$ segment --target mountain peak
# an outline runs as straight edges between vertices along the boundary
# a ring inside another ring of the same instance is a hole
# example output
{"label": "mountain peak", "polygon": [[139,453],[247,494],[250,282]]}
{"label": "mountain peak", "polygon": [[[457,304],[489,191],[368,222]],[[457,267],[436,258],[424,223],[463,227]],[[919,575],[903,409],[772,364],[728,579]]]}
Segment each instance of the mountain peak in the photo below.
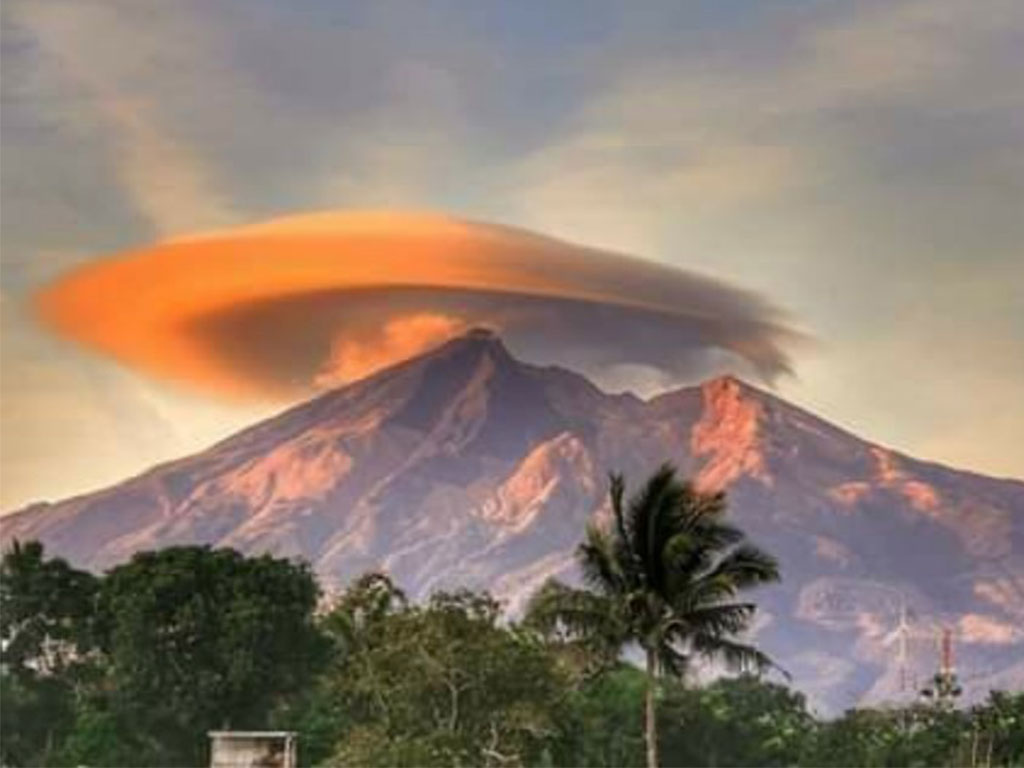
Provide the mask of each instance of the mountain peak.
{"label": "mountain peak", "polygon": [[461,334],[453,337],[432,352],[427,352],[425,357],[429,357],[435,354],[462,353],[476,352],[478,354],[488,354],[497,361],[510,362],[516,361],[514,359],[495,329],[483,326],[475,326]]}
{"label": "mountain peak", "polygon": [[486,340],[495,341],[501,343],[497,333],[494,329],[484,326],[477,326],[468,330],[463,336],[465,339]]}
{"label": "mountain peak", "polygon": [[413,361],[411,385],[392,417],[394,423],[425,431],[434,439],[445,441],[446,451],[454,446],[473,447],[472,456],[516,457],[538,438],[546,439],[565,427],[564,419],[553,406],[547,388],[547,381],[538,375],[535,368],[514,358],[494,331],[487,328],[474,328]]}
{"label": "mountain peak", "polygon": [[719,393],[723,394],[727,393],[734,397],[743,394],[750,394],[759,391],[754,387],[733,374],[727,373],[703,381],[700,385],[701,390],[707,393]]}

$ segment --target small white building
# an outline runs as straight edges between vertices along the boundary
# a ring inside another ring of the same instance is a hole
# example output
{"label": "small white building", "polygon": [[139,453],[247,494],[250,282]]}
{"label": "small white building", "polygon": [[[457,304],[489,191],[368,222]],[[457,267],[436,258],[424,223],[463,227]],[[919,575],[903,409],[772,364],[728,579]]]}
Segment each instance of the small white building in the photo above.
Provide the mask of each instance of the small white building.
{"label": "small white building", "polygon": [[288,731],[212,731],[208,734],[211,740],[211,753],[210,764],[211,768],[297,768],[297,733]]}

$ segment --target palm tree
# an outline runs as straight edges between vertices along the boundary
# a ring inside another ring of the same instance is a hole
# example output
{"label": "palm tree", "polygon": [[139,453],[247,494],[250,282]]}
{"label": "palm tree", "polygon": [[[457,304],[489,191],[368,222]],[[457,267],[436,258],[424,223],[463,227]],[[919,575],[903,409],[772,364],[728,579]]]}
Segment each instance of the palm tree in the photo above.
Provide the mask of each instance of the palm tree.
{"label": "palm tree", "polygon": [[627,503],[623,476],[610,476],[611,525],[590,524],[576,554],[587,589],[576,589],[551,580],[532,598],[526,612],[526,623],[543,632],[617,656],[625,646],[634,642],[645,652],[648,683],[645,706],[647,764],[651,768],[658,766],[655,688],[662,674],[684,679],[695,658],[723,661],[731,669],[763,671],[774,665],[765,654],[735,637],[748,627],[756,609],[755,603],[735,601],[741,590],[780,579],[776,560],[745,540],[743,532],[724,521],[726,505],[723,493],[703,493],[677,478],[675,468],[665,463]]}

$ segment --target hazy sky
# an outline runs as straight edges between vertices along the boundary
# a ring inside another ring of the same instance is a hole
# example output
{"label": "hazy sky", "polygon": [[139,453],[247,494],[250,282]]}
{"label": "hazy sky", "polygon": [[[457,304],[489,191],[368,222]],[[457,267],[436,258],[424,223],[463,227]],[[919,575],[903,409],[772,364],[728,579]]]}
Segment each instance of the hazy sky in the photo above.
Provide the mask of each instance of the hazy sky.
{"label": "hazy sky", "polygon": [[790,311],[796,325],[818,341],[795,352],[795,376],[779,382],[779,393],[862,435],[911,454],[993,474],[1024,476],[1024,5],[1017,0],[885,0],[881,2],[420,2],[117,2],[5,0],[2,25],[2,509],[88,490],[199,447],[280,406],[227,404],[160,383],[53,338],[30,318],[28,299],[58,273],[111,252],[195,232],[310,210],[364,208],[433,210],[520,227],[693,270],[758,293]]}

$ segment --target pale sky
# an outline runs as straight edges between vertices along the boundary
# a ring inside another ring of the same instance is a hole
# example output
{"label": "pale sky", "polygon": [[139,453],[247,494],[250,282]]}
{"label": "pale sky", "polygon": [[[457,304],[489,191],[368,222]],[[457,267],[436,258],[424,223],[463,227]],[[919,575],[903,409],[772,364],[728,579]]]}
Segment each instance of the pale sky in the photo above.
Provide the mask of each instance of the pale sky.
{"label": "pale sky", "polygon": [[282,407],[278,404],[239,406],[158,382],[52,336],[32,319],[28,301],[39,288],[69,268],[122,249],[304,211],[373,208],[428,210],[519,227],[692,270],[757,293],[789,311],[794,324],[817,340],[794,351],[795,376],[778,382],[778,393],[859,435],[922,458],[997,475],[1024,477],[1024,6],[1015,0],[886,0],[878,2],[439,2],[104,1],[6,0],[2,7],[2,196],[0,509],[90,490],[196,449]]}

